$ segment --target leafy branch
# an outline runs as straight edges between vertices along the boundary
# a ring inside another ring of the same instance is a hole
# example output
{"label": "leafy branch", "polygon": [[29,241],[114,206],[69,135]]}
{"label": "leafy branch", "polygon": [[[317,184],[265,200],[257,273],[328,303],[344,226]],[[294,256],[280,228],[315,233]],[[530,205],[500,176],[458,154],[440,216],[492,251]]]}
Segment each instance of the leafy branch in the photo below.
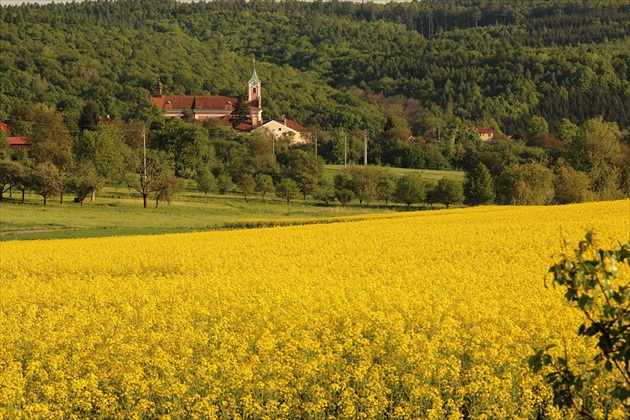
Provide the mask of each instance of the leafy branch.
{"label": "leafy branch", "polygon": [[583,313],[585,321],[578,330],[578,335],[597,338],[598,354],[592,359],[592,365],[585,375],[576,374],[569,366],[568,357],[554,357],[548,352],[554,345],[548,346],[529,358],[529,365],[536,374],[546,367],[545,381],[551,385],[554,396],[553,404],[560,408],[571,408],[584,418],[593,419],[597,418],[588,410],[584,399],[580,396],[585,388],[605,370],[613,374],[614,379],[609,389],[609,395],[620,402],[630,414],[630,295],[627,281],[623,282],[619,276],[620,269],[625,265],[630,266],[630,241],[616,250],[597,249],[594,233],[589,231],[572,256],[563,254],[560,262],[552,266],[549,271],[553,276],[552,286],[566,288],[565,298]]}

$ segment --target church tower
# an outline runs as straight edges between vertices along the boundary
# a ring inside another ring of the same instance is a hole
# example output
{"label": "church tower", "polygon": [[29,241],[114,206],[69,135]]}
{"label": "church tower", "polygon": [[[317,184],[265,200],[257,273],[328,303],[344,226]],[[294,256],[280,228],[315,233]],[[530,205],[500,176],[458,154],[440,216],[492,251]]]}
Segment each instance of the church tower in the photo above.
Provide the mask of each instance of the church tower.
{"label": "church tower", "polygon": [[248,100],[253,101],[258,100],[260,106],[261,104],[261,82],[257,75],[255,67],[255,60],[253,63],[253,70],[250,78],[248,81]]}
{"label": "church tower", "polygon": [[250,78],[248,81],[248,100],[250,104],[251,110],[252,121],[252,125],[258,125],[262,124],[262,107],[261,86],[261,82],[257,75],[255,67],[255,59],[253,62],[253,70]]}

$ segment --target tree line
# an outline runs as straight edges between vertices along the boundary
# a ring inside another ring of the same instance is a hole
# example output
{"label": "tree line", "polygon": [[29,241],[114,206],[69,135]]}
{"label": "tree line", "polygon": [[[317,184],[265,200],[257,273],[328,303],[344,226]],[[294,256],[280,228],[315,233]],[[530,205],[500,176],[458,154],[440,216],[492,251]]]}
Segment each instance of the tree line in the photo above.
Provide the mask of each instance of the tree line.
{"label": "tree line", "polygon": [[[562,204],[598,200],[611,200],[627,196],[630,189],[630,162],[627,144],[620,141],[621,133],[617,125],[600,117],[591,119],[578,126],[565,119],[557,128],[560,137],[552,135],[548,122],[541,117],[533,118],[527,128],[527,142],[499,136],[489,142],[482,142],[475,129],[445,130],[438,139],[428,141],[411,137],[391,118],[384,132],[368,138],[363,130],[314,131],[302,134],[310,140],[301,144],[293,144],[291,135],[276,136],[264,129],[242,134],[216,120],[199,121],[185,118],[165,119],[160,109],[152,108],[147,120],[122,121],[103,117],[96,102],[88,101],[76,118],[41,104],[21,105],[14,108],[8,121],[18,135],[30,136],[33,147],[27,151],[13,151],[6,140],[0,141],[0,192],[31,191],[42,196],[45,202],[57,194],[63,204],[64,194],[73,194],[74,201],[81,203],[104,185],[122,185],[142,196],[145,208],[152,198],[156,206],[161,202],[170,202],[186,182],[202,192],[239,193],[247,200],[253,193],[273,193],[289,202],[299,196],[305,200],[310,197],[327,205],[335,201],[342,205],[357,201],[361,204],[398,202],[406,205],[442,203],[448,207],[452,204]],[[388,166],[434,169],[460,169],[467,172],[464,184],[447,179],[429,185],[417,175],[394,177]],[[325,164],[343,164],[347,168],[330,180],[324,176]],[[371,165],[362,166],[365,140]]]}

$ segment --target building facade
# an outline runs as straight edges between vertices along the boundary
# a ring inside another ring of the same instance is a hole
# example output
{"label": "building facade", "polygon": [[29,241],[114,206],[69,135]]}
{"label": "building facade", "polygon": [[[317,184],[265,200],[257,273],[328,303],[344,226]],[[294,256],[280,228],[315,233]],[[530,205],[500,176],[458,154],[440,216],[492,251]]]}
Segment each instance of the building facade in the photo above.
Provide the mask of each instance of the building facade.
{"label": "building facade", "polygon": [[[229,120],[239,98],[230,96],[211,96],[189,95],[163,95],[161,83],[158,81],[156,94],[150,98],[152,102],[156,103],[164,112],[166,118],[183,117],[188,109],[194,118],[200,120],[204,120],[208,118],[212,118],[224,120]],[[261,82],[257,75],[256,70],[254,65],[248,84],[248,95],[245,104],[249,107],[250,113],[250,118],[249,125],[254,126],[258,126],[263,123],[262,112],[262,95]]]}

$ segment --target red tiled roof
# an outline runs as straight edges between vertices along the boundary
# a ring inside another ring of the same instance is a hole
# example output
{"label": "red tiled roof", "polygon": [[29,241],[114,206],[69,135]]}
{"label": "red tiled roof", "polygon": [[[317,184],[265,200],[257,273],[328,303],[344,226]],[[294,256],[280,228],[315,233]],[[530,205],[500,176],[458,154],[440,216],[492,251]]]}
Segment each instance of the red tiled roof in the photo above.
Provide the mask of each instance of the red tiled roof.
{"label": "red tiled roof", "polygon": [[31,147],[31,139],[30,137],[20,136],[14,136],[10,137],[6,137],[9,144],[9,147],[15,150],[20,150],[27,149]]}
{"label": "red tiled roof", "polygon": [[286,120],[284,123],[287,127],[294,130],[298,132],[302,132],[306,131],[306,128],[302,126],[298,123],[294,121],[290,120]]}
{"label": "red tiled roof", "polygon": [[478,128],[476,129],[479,134],[492,134],[495,132],[492,129],[488,128]]}
{"label": "red tiled roof", "polygon": [[274,121],[280,124],[284,125],[288,128],[294,130],[298,132],[305,132],[309,130],[307,129],[296,122],[291,120],[264,120],[263,124],[261,125],[264,125],[272,121]]}
{"label": "red tiled roof", "polygon": [[[238,99],[237,97],[223,96],[206,96],[184,95],[164,95],[160,96],[152,96],[150,99],[164,110],[172,109],[177,110],[181,110],[187,108],[193,110],[232,110],[234,105]],[[258,99],[250,102],[246,102],[253,110],[258,110],[260,105]]]}
{"label": "red tiled roof", "polygon": [[6,124],[4,122],[0,121],[0,130],[1,130],[6,133],[8,133],[12,131],[10,127]]}
{"label": "red tiled roof", "polygon": [[163,109],[181,109],[188,108],[193,110],[206,109],[220,110],[231,109],[230,103],[234,104],[238,98],[225,96],[199,96],[177,95],[164,95],[162,96],[152,96],[151,100]]}

